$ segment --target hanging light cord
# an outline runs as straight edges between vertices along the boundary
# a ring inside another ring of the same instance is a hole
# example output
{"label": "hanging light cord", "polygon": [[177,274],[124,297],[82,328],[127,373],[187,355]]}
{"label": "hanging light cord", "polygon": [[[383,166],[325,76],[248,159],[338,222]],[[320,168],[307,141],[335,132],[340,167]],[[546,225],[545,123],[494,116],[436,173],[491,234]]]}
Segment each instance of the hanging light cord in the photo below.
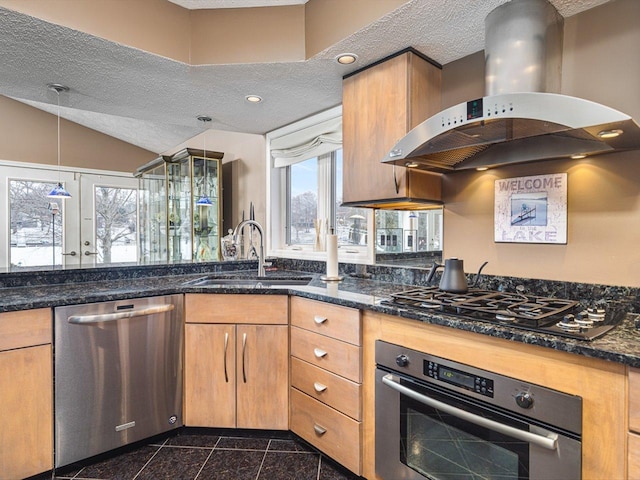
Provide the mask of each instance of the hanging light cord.
{"label": "hanging light cord", "polygon": [[48,89],[56,92],[57,98],[57,158],[58,180],[56,187],[49,193],[48,197],[65,199],[71,197],[68,191],[66,191],[62,185],[61,178],[61,153],[60,130],[60,92],[69,92],[69,88],[60,84],[53,83],[47,85]]}
{"label": "hanging light cord", "polygon": [[57,95],[57,155],[58,177],[58,183],[61,184],[60,160],[60,89],[54,89]]}

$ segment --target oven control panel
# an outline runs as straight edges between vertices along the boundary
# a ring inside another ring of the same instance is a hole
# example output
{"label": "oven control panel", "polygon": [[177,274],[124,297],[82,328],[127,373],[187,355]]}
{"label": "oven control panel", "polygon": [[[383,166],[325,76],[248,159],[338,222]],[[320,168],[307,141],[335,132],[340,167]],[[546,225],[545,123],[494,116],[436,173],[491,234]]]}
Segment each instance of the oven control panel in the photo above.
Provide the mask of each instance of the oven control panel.
{"label": "oven control panel", "polygon": [[423,374],[433,379],[444,382],[466,389],[491,398],[494,398],[494,383],[492,379],[487,378],[473,374],[428,360],[423,360]]}

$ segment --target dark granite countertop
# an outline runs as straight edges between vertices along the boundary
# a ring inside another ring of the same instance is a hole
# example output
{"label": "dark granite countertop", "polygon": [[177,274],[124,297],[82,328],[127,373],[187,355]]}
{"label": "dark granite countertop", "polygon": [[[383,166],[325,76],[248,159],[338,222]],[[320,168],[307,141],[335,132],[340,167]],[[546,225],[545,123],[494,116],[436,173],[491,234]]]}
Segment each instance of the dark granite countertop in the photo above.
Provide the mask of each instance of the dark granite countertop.
{"label": "dark granite countertop", "polygon": [[[442,314],[425,313],[380,305],[380,301],[387,298],[390,293],[406,289],[408,285],[356,278],[348,276],[341,282],[323,282],[318,274],[305,274],[314,277],[308,286],[275,286],[266,288],[226,285],[216,288],[185,285],[188,281],[203,277],[203,273],[171,275],[115,279],[89,282],[0,288],[0,312],[85,303],[89,303],[177,293],[233,293],[290,294],[349,307],[371,310],[431,324],[443,326],[508,340],[611,361],[640,368],[640,331],[635,326],[636,314],[628,314],[623,323],[602,337],[593,341],[574,340],[552,335],[519,330],[505,326],[469,320]],[[286,272],[287,275],[303,275],[305,272]],[[226,272],[224,276],[234,276],[234,272]]]}

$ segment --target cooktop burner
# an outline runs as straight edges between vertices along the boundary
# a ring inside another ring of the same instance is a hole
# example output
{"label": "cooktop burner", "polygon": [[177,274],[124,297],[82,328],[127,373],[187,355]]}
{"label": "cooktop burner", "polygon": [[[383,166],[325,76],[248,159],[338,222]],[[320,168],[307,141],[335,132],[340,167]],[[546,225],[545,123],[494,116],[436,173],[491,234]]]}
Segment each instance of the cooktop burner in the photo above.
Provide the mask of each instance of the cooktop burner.
{"label": "cooktop burner", "polygon": [[534,331],[551,333],[562,336],[584,340],[592,340],[602,335],[620,323],[627,312],[621,305],[605,306],[600,305],[586,308],[577,301],[546,297],[472,289],[465,293],[455,293],[443,292],[437,287],[415,287],[398,293],[391,294],[392,299],[381,303],[398,307],[407,307],[420,310],[436,311],[469,319],[502,324]]}

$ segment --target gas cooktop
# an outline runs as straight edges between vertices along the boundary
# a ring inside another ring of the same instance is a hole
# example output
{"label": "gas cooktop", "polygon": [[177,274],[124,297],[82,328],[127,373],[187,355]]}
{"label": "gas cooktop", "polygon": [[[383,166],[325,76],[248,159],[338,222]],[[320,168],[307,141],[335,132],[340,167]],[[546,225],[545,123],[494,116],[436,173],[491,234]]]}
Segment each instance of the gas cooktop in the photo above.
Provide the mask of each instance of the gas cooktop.
{"label": "gas cooktop", "polygon": [[465,293],[453,293],[441,291],[438,287],[415,287],[392,295],[390,300],[384,300],[381,304],[402,308],[406,307],[423,311],[433,311],[480,321],[494,323],[539,332],[544,332],[582,340],[592,340],[601,336],[621,322],[626,314],[626,309],[621,305],[610,305],[603,303],[586,307],[576,301],[547,297],[474,289],[470,289]]}

